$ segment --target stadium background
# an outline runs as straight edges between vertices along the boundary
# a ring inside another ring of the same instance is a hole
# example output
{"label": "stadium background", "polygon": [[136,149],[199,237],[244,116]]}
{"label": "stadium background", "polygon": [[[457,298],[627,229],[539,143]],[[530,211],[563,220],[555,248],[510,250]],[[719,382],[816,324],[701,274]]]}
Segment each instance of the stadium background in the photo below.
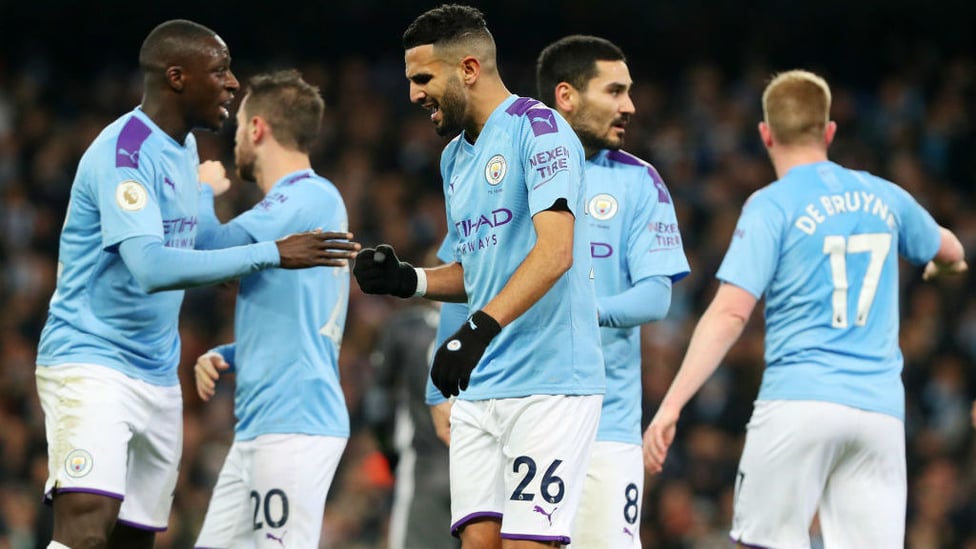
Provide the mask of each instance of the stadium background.
{"label": "stadium background", "polygon": [[[479,2],[498,43],[502,76],[513,92],[534,96],[533,63],[538,51],[554,38],[578,32],[602,35],[620,44],[628,54],[638,112],[629,129],[627,149],[655,164],[672,189],[693,274],[677,285],[669,318],[644,329],[645,422],[652,414],[678,364],[697,317],[714,292],[714,276],[744,198],[774,177],[755,133],[761,89],[772,71],[801,67],[821,71],[834,86],[833,116],[841,127],[831,158],[896,180],[961,236],[971,255],[976,248],[976,32],[976,3],[962,1],[822,2],[616,1],[520,2]],[[338,184],[349,207],[352,229],[366,246],[390,241],[408,259],[417,260],[445,231],[436,159],[443,144],[420,109],[408,103],[399,38],[404,27],[431,2],[389,4],[375,0],[259,4],[230,2],[0,1],[0,320],[0,549],[38,547],[51,516],[38,502],[46,472],[43,423],[32,380],[35,345],[54,283],[57,240],[76,162],[101,127],[138,103],[142,91],[135,60],[142,38],[156,24],[172,16],[189,18],[211,26],[228,41],[241,82],[256,71],[295,65],[323,90],[328,106],[322,139],[313,154],[315,168]],[[976,548],[976,453],[968,409],[976,393],[976,274],[937,285],[920,283],[920,269],[903,267],[902,344],[905,356],[909,469],[908,548]],[[683,416],[676,448],[663,475],[649,479],[641,526],[646,548],[725,548],[734,471],[762,368],[762,319],[757,313],[740,342]],[[330,494],[322,547],[355,549],[382,547],[391,492],[387,445],[367,425],[371,353],[377,331],[402,301],[361,295],[354,283],[340,366],[354,431]],[[203,406],[191,388],[191,363],[200,352],[231,337],[234,292],[227,286],[188,291],[182,320],[184,397],[186,401],[184,462],[170,529],[156,547],[190,547],[216,474],[232,435],[232,384],[224,383],[215,402]],[[202,158],[218,158],[232,165],[232,126],[215,135],[199,133]],[[224,219],[252,205],[258,197],[253,185],[236,181],[232,191],[217,202]]]}

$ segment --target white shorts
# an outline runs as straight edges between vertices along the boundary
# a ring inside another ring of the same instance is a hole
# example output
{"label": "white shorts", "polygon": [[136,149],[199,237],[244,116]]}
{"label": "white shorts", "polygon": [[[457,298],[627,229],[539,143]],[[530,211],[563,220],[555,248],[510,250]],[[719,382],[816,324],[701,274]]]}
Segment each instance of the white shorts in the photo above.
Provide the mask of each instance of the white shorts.
{"label": "white shorts", "polygon": [[346,444],[347,438],[294,434],[267,434],[248,441],[234,441],[219,474],[195,548],[219,549],[300,547],[318,548],[321,533],[326,496]]}
{"label": "white shorts", "polygon": [[111,368],[88,364],[67,364],[52,367],[38,366],[36,370],[37,389],[45,417],[49,476],[45,486],[45,499],[49,501],[58,493],[85,492],[122,500],[118,522],[141,529],[159,531],[166,529],[177,479],[182,447],[182,400],[180,386],[159,386],[129,377]]}
{"label": "white shorts", "polygon": [[579,505],[591,448],[599,420],[603,395],[570,396],[562,395],[535,395],[529,397],[473,401],[457,400],[452,407],[450,458],[452,532],[457,534],[465,524],[475,519],[489,517],[501,519],[501,537],[505,539],[570,542],[573,521]]}
{"label": "white shorts", "polygon": [[572,537],[574,547],[585,549],[641,549],[640,523],[644,476],[642,447],[638,445],[607,441],[596,441],[593,446],[580,506],[576,516]]}
{"label": "white shorts", "polygon": [[796,548],[810,548],[809,527],[818,509],[824,545],[832,549],[904,547],[907,481],[906,476],[905,436],[903,422],[891,416],[827,402],[774,400],[757,402],[750,422],[735,484],[734,517],[730,537],[749,546]]}

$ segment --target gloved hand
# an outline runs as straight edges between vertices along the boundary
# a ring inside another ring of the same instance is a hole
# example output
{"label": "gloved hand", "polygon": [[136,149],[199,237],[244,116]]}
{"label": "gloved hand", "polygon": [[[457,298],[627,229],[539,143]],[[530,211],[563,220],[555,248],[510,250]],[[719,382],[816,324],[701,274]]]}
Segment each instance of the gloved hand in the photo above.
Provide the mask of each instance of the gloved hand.
{"label": "gloved hand", "polygon": [[361,289],[368,294],[393,295],[403,298],[413,297],[417,289],[418,277],[413,265],[399,260],[392,247],[384,243],[374,248],[367,248],[360,251],[356,258],[353,273]]}
{"label": "gloved hand", "polygon": [[477,365],[491,341],[502,330],[497,320],[479,309],[469,317],[465,324],[442,344],[435,354],[431,371],[431,379],[446,399],[467,389],[472,371]]}

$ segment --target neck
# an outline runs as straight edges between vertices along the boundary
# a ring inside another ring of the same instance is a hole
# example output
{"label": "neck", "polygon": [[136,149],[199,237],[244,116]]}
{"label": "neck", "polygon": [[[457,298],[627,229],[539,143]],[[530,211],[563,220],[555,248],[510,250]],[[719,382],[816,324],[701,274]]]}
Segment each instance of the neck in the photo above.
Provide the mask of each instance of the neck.
{"label": "neck", "polygon": [[256,160],[255,175],[257,185],[266,196],[274,184],[290,173],[298,171],[311,169],[310,159],[307,153],[277,146],[272,150],[268,150]]}
{"label": "neck", "polygon": [[476,141],[488,119],[497,107],[509,97],[511,93],[500,79],[487,79],[478,82],[479,86],[470,88],[468,121],[463,125],[466,138],[472,143]]}
{"label": "neck", "polygon": [[828,160],[827,153],[825,149],[819,147],[807,146],[794,146],[776,145],[772,148],[768,148],[769,155],[778,179],[782,178],[789,170],[797,166],[826,161]]}
{"label": "neck", "polygon": [[144,96],[140,106],[142,111],[164,132],[176,141],[182,145],[191,129],[186,123],[185,119],[174,110],[165,108],[162,102],[154,100],[148,96]]}

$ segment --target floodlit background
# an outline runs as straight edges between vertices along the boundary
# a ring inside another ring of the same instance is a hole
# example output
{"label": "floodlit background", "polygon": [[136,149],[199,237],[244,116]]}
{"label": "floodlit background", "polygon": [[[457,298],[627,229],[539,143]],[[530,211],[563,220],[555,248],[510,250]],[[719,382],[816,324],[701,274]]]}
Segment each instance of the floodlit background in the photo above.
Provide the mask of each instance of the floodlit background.
{"label": "floodlit background", "polygon": [[[503,78],[514,93],[534,96],[534,59],[545,44],[570,33],[598,34],[618,43],[628,55],[638,113],[629,127],[626,149],[653,163],[669,183],[693,274],[677,284],[669,317],[644,329],[644,418],[649,420],[675,371],[696,320],[715,290],[714,275],[745,197],[774,177],[756,133],[761,91],[772,72],[804,67],[823,73],[834,89],[833,117],[840,127],[831,158],[897,181],[961,237],[972,257],[976,242],[976,4],[967,1],[893,2],[663,1],[519,1],[478,2],[497,41]],[[103,126],[139,103],[142,87],[136,64],[140,42],[152,27],[168,18],[189,18],[214,28],[230,46],[234,71],[242,82],[257,71],[295,66],[322,89],[328,105],[322,139],[313,154],[314,168],[337,184],[348,205],[352,230],[364,245],[390,242],[406,260],[418,262],[446,231],[437,162],[444,141],[435,134],[424,111],[408,103],[399,36],[415,15],[438,4],[349,0],[322,2],[0,1],[0,549],[46,546],[51,512],[39,504],[46,472],[43,420],[33,381],[35,347],[54,285],[58,235],[78,157]],[[922,284],[919,267],[902,267],[902,347],[905,357],[909,491],[907,548],[976,548],[976,459],[968,408],[976,395],[976,274],[937,284]],[[762,317],[757,312],[740,343],[686,411],[665,473],[648,480],[640,531],[646,548],[726,548],[734,473],[762,369]],[[373,383],[370,356],[383,325],[405,301],[362,295],[354,283],[340,364],[354,431],[328,499],[323,548],[384,548],[396,456],[384,431],[374,428],[376,398],[364,398]],[[192,364],[198,354],[232,337],[234,289],[227,286],[188,291],[182,320],[185,415],[184,461],[169,532],[158,537],[157,548],[190,548],[232,434],[232,382],[224,381],[214,402],[204,405],[192,389]],[[222,159],[232,172],[233,121],[219,134],[197,133],[202,159]],[[224,220],[257,202],[255,186],[235,179],[233,189],[217,203]]]}

